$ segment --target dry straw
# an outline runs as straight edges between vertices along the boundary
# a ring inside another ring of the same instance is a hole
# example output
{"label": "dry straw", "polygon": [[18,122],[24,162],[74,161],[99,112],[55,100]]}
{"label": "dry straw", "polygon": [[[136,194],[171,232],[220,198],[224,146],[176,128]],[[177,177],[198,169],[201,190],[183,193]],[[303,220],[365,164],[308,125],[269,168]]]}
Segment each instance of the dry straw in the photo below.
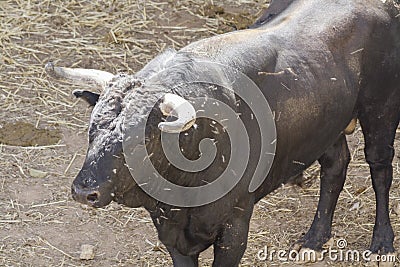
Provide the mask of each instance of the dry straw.
{"label": "dry straw", "polygon": [[[86,133],[90,109],[72,97],[71,92],[75,89],[99,89],[51,80],[45,75],[43,67],[49,59],[60,65],[70,67],[96,68],[115,73],[121,71],[132,73],[138,70],[158,53],[168,47],[179,48],[198,39],[243,27],[256,17],[263,8],[267,6],[267,1],[234,0],[218,1],[191,0],[167,1],[94,1],[6,0],[1,0],[0,8],[0,128],[4,123],[18,121],[30,123],[40,128],[61,131],[62,140],[54,145],[39,147],[17,147],[0,145],[0,266],[161,266],[170,265],[171,261],[163,246],[158,243],[156,233],[149,217],[143,209],[130,209],[114,204],[104,209],[93,210],[73,202],[70,196],[70,184],[83,162],[87,140]],[[318,198],[318,167],[314,166],[304,173],[306,180],[302,187],[287,185],[260,201],[255,210],[250,231],[248,248],[242,262],[244,266],[264,266],[264,262],[257,261],[256,254],[265,244],[286,249],[306,231],[311,222]],[[367,247],[371,236],[374,218],[374,198],[368,170],[362,155],[363,141],[359,130],[349,138],[353,158],[344,191],[341,196],[334,222],[333,235],[339,237],[346,237],[351,248],[360,250]],[[400,214],[399,161],[396,156],[394,168],[395,175],[391,198],[391,216],[396,234],[400,233]],[[80,249],[83,244],[93,245],[96,253],[92,261],[79,261]],[[201,265],[207,266],[211,264],[210,249],[202,256]],[[47,175],[39,177],[30,176],[30,169],[42,171]],[[394,245],[400,249],[398,238]],[[336,262],[331,266],[342,266]],[[398,141],[395,148],[399,151]]]}

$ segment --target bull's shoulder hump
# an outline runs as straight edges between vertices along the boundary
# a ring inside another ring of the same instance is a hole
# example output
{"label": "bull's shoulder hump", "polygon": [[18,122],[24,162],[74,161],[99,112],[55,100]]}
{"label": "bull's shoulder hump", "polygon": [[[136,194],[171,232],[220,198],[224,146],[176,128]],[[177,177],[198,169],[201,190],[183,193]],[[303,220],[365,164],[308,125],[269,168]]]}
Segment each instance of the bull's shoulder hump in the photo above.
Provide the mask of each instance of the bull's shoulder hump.
{"label": "bull's shoulder hump", "polygon": [[[347,35],[353,32],[360,32],[362,28],[368,28],[377,21],[384,21],[388,19],[388,15],[385,10],[384,4],[378,0],[343,0],[331,1],[309,0],[288,0],[287,6],[281,4],[284,8],[280,12],[273,20],[259,27],[238,31],[231,32],[203,39],[193,43],[180,50],[209,58],[222,58],[229,55],[246,54],[250,51],[256,54],[260,52],[277,48],[281,50],[287,47],[291,48],[290,44],[296,44],[298,50],[307,45],[312,39],[314,43],[318,40],[328,43],[330,39],[336,39],[343,35]],[[361,39],[365,37],[360,36]]]}

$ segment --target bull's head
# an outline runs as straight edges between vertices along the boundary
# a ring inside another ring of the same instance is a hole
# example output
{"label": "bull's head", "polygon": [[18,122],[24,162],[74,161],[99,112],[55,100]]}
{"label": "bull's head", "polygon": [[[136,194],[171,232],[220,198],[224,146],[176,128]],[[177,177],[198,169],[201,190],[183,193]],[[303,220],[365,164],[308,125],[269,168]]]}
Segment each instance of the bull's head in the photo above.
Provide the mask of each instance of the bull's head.
{"label": "bull's head", "polygon": [[[134,76],[122,75],[114,75],[110,73],[98,70],[78,69],[56,67],[50,62],[46,66],[46,72],[51,76],[57,78],[64,78],[74,81],[89,81],[101,86],[105,90],[100,94],[80,90],[72,92],[75,96],[83,99],[94,107],[91,115],[89,129],[89,144],[85,161],[82,168],[72,184],[72,195],[75,200],[94,207],[101,207],[107,205],[113,200],[134,207],[141,206],[146,195],[134,181],[125,162],[122,143],[123,135],[123,119],[124,99],[127,94],[133,90],[141,90],[142,86]],[[156,128],[166,132],[180,132],[189,128],[194,124],[195,116],[195,111],[191,104],[180,96],[167,93],[156,107],[143,107],[138,103],[137,118],[144,118],[149,110],[156,108],[159,114],[169,115],[173,111],[177,120],[170,122],[157,122]],[[138,120],[138,123],[146,123],[146,120]],[[141,99],[137,99],[141,103],[146,103]],[[140,94],[143,99],[146,94]],[[139,128],[144,126],[138,124]]]}

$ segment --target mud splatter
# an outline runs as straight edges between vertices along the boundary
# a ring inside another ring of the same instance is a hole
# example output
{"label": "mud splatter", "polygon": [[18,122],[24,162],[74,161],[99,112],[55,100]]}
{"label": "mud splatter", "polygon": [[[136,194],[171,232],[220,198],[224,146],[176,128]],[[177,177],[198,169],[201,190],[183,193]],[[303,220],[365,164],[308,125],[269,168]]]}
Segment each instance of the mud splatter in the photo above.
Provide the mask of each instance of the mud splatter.
{"label": "mud splatter", "polygon": [[57,129],[53,130],[45,129],[38,129],[32,124],[26,122],[22,122],[6,123],[0,122],[0,144],[10,145],[15,146],[21,146],[25,147],[30,146],[40,146],[51,145],[55,144],[61,140],[61,132]]}

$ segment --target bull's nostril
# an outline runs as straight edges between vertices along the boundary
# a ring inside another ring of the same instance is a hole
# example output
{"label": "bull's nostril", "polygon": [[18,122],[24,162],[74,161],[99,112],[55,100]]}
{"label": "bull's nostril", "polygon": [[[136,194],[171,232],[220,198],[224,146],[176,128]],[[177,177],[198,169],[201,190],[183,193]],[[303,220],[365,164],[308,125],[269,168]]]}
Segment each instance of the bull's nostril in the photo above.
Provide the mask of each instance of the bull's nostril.
{"label": "bull's nostril", "polygon": [[95,192],[87,195],[87,199],[88,201],[93,203],[94,202],[98,201],[99,193],[97,192]]}

